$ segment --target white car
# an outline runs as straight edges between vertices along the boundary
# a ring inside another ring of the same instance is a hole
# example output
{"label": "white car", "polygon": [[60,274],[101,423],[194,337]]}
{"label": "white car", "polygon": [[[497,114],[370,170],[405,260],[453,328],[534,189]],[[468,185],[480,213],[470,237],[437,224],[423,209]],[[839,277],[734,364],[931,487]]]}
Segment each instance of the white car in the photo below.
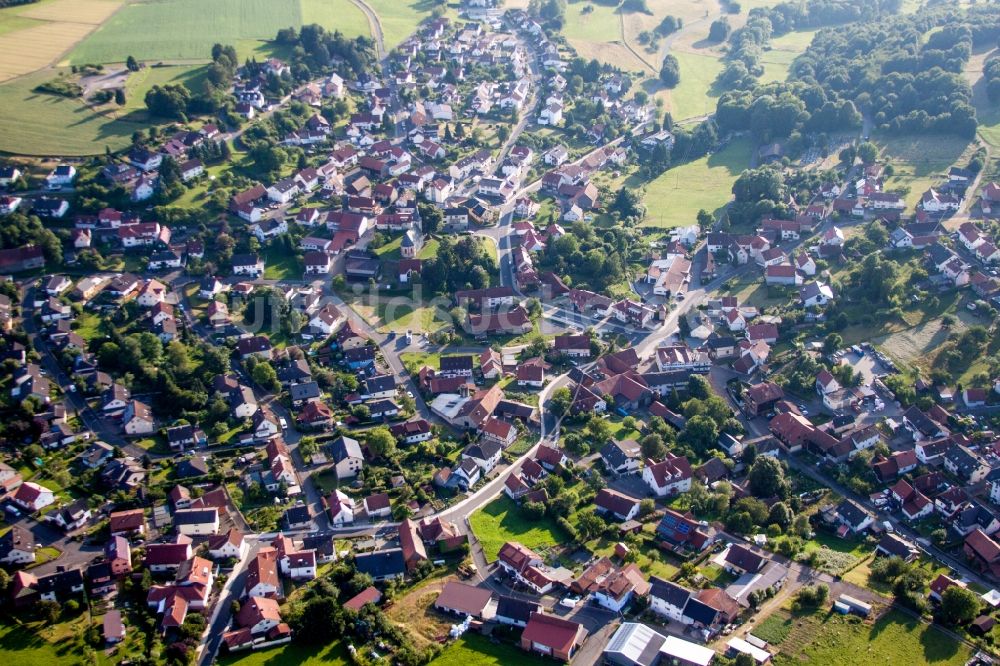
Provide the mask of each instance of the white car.
{"label": "white car", "polygon": [[561,599],[559,603],[562,606],[569,608],[574,608],[580,603],[581,599],[578,597],[566,597]]}
{"label": "white car", "polygon": [[283,417],[279,417],[279,423],[282,430],[284,430],[288,427],[286,419]]}

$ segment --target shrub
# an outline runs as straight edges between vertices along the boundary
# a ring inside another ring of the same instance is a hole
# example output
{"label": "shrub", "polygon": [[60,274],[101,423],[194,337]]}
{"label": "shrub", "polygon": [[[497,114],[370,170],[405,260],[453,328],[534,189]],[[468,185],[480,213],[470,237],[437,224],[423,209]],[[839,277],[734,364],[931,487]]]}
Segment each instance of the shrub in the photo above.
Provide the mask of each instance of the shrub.
{"label": "shrub", "polygon": [[827,585],[823,584],[811,585],[801,588],[794,598],[793,604],[793,608],[799,609],[810,608],[817,608],[825,602],[829,594],[829,589]]}

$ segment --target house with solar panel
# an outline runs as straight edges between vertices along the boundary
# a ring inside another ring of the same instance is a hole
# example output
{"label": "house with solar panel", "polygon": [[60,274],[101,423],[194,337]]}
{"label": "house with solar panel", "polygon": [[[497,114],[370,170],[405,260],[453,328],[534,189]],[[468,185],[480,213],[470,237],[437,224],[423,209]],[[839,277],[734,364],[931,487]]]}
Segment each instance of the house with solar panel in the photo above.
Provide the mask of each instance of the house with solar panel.
{"label": "house with solar panel", "polygon": [[663,547],[676,551],[688,551],[701,552],[714,542],[716,534],[714,529],[704,523],[700,523],[671,509],[667,509],[656,529],[657,539]]}

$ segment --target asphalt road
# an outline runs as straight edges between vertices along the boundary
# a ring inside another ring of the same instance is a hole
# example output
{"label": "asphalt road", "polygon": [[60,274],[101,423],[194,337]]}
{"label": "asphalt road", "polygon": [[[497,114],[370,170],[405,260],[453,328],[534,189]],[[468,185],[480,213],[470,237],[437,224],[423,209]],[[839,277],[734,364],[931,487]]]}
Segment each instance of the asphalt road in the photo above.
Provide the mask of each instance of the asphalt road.
{"label": "asphalt road", "polygon": [[142,448],[130,443],[122,437],[118,426],[110,423],[89,406],[83,396],[68,389],[72,382],[59,363],[47,339],[40,334],[41,330],[35,320],[37,312],[33,305],[38,288],[32,286],[22,291],[22,322],[25,332],[28,336],[31,348],[35,349],[40,355],[40,365],[50,380],[56,384],[63,392],[66,403],[80,417],[84,424],[98,438],[113,446],[117,446],[130,455],[141,459],[147,452]]}
{"label": "asphalt road", "polygon": [[198,662],[201,666],[209,666],[214,659],[221,645],[223,635],[228,629],[232,617],[231,608],[232,602],[240,600],[243,594],[247,575],[247,566],[255,557],[262,543],[255,536],[250,535],[246,537],[250,546],[247,557],[240,561],[236,567],[230,574],[218,596],[201,641]]}

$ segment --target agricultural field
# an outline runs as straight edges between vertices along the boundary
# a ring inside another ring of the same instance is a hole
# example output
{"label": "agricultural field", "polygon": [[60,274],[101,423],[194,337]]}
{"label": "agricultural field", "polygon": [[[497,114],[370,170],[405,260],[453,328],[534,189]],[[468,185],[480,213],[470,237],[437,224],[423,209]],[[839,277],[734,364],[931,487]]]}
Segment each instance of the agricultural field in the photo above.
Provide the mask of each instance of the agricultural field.
{"label": "agricultural field", "polygon": [[208,59],[211,47],[215,42],[235,45],[241,58],[250,56],[265,57],[271,54],[266,41],[272,39],[280,28],[316,22],[330,29],[338,29],[351,36],[370,34],[364,14],[348,0],[213,0],[209,3],[199,0],[163,0],[128,4],[69,54],[73,64],[123,62],[130,54],[142,60],[185,60],[204,61]]}
{"label": "agricultural field", "polygon": [[367,4],[371,6],[377,14],[382,28],[386,49],[392,49],[413,33],[421,21],[429,16],[429,10],[433,7],[433,3],[429,3],[424,0],[367,0]]}
{"label": "agricultural field", "polygon": [[370,36],[370,27],[363,12],[349,0],[302,0],[301,4],[302,20],[302,25],[318,24],[330,29],[338,30],[348,36]]}
{"label": "agricultural field", "polygon": [[622,38],[621,16],[616,8],[605,4],[579,2],[567,5],[566,20],[562,33],[582,58],[595,59],[621,68],[627,71],[638,71],[650,75],[655,75],[655,64],[648,58],[641,59],[628,49]]}
{"label": "agricultural field", "polygon": [[43,71],[34,73],[0,85],[0,95],[4,100],[4,113],[0,115],[0,151],[30,155],[87,155],[103,153],[105,145],[117,151],[130,145],[133,132],[148,128],[144,113],[119,117],[98,113],[79,99],[73,99],[33,92],[35,87],[54,77],[51,72]]}
{"label": "agricultural field", "polygon": [[495,560],[500,549],[506,541],[517,541],[532,549],[544,550],[565,541],[563,531],[550,520],[530,521],[521,515],[515,503],[505,494],[477,511],[469,518],[471,527],[482,547],[486,558],[490,561]]}
{"label": "agricultural field", "polygon": [[870,624],[855,617],[846,617],[832,612],[828,614],[794,615],[782,610],[767,618],[752,631],[755,635],[769,642],[778,652],[773,662],[776,666],[792,666],[802,664],[823,664],[827,666],[852,666],[859,663],[874,664],[906,664],[912,666],[943,666],[964,664],[971,655],[970,649],[942,632],[894,609]]}
{"label": "agricultural field", "polygon": [[[658,72],[659,66],[667,52],[698,51],[710,47],[719,49],[719,44],[708,44],[706,40],[711,22],[722,14],[720,4],[715,0],[649,0],[647,2],[652,14],[635,12],[624,15],[623,20],[625,37],[634,48],[641,53],[646,61],[654,65],[654,75]],[[654,51],[649,51],[645,45],[639,43],[639,35],[644,31],[651,31],[659,25],[666,16],[672,16],[682,21],[681,31],[657,40]],[[729,14],[729,19],[734,28],[742,24],[742,18]]]}
{"label": "agricultural field", "polygon": [[644,32],[650,32],[659,25],[667,15],[683,20],[684,29],[705,27],[703,32],[707,33],[709,23],[719,14],[719,5],[713,0],[648,0],[649,13],[633,11],[622,13],[615,7],[600,2],[573,2],[568,4],[563,34],[582,57],[596,59],[629,71],[641,72],[655,77],[672,38],[658,39],[656,51],[650,52],[645,45],[639,42],[639,35]]}
{"label": "agricultural field", "polygon": [[50,0],[37,3],[0,9],[0,82],[33,72],[53,64],[68,50],[98,27],[122,5],[121,0]]}
{"label": "agricultural field", "polygon": [[640,71],[648,75],[652,75],[653,71],[644,61],[640,59],[619,41],[609,42],[595,42],[576,40],[571,42],[579,57],[589,60],[594,59],[620,68],[625,71]]}
{"label": "agricultural field", "polygon": [[670,169],[652,181],[644,184],[633,177],[626,185],[630,187],[645,187],[645,200],[647,215],[643,224],[650,227],[670,228],[694,223],[699,209],[715,212],[731,200],[731,187],[742,171],[750,165],[751,148],[749,140],[741,139],[732,142],[719,152]]}

